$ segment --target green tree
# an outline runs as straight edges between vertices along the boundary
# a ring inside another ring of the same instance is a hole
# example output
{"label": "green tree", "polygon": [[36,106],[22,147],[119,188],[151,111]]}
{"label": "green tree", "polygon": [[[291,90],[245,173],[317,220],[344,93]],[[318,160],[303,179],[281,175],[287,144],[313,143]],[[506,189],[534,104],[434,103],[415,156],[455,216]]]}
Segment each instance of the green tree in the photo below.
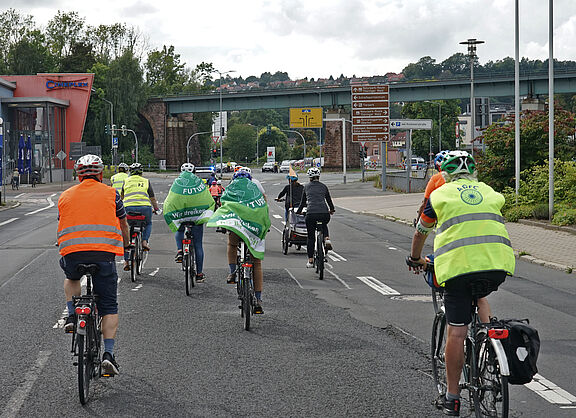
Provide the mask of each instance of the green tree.
{"label": "green tree", "polygon": [[84,26],[85,18],[81,18],[77,12],[63,12],[59,10],[55,16],[47,23],[46,33],[48,42],[53,53],[59,61],[64,57],[71,53],[73,45],[82,40],[84,33]]}
{"label": "green tree", "polygon": [[56,61],[46,46],[45,37],[39,30],[35,29],[27,32],[22,38],[9,48],[7,56],[7,65],[6,72],[13,74],[34,74],[44,72],[51,72],[56,70]]}
{"label": "green tree", "polygon": [[89,72],[89,70],[96,62],[92,47],[89,43],[80,41],[71,46],[70,54],[61,59],[60,68],[60,72],[79,73]]}
{"label": "green tree", "polygon": [[[502,190],[506,186],[513,186],[515,181],[514,173],[515,169],[514,151],[515,147],[515,132],[514,117],[510,116],[504,125],[494,124],[489,126],[484,132],[483,139],[486,145],[486,153],[479,157],[479,170],[480,178],[494,187],[498,190]],[[520,132],[520,170],[524,171],[536,165],[545,163],[548,158],[548,111],[525,111],[521,113]],[[555,157],[564,161],[569,161],[576,157],[576,150],[574,144],[574,114],[555,107],[555,115],[554,119],[555,129],[554,143],[555,147]]]}
{"label": "green tree", "polygon": [[155,50],[148,53],[148,58],[145,65],[146,73],[146,81],[148,85],[150,94],[154,95],[171,94],[179,93],[184,91],[190,81],[189,75],[186,71],[185,64],[181,62],[180,55],[175,53],[173,46],[163,46],[162,50]]}
{"label": "green tree", "polygon": [[223,145],[226,153],[231,159],[241,163],[246,161],[247,157],[249,162],[254,158],[256,151],[256,138],[254,128],[247,125],[237,124],[229,128]]}
{"label": "green tree", "polygon": [[442,69],[440,64],[436,64],[436,60],[429,56],[421,57],[417,63],[410,64],[403,69],[403,73],[407,79],[425,79],[436,78],[440,73]]}
{"label": "green tree", "polygon": [[290,154],[290,149],[287,141],[287,137],[285,133],[275,126],[271,126],[270,131],[265,127],[260,130],[259,135],[259,149],[261,155],[265,155],[266,148],[274,146],[275,148],[276,160],[279,161],[289,158]]}

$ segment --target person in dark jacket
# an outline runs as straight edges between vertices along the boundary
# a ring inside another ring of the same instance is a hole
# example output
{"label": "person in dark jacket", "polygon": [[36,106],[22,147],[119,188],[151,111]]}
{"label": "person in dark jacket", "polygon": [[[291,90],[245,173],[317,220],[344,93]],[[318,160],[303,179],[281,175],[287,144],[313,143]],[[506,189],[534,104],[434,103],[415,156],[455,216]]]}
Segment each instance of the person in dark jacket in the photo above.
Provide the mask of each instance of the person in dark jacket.
{"label": "person in dark jacket", "polygon": [[330,215],[334,213],[335,209],[327,186],[319,181],[320,171],[317,167],[313,167],[306,171],[311,181],[305,185],[300,204],[297,213],[302,213],[304,207],[307,207],[306,219],[307,233],[307,253],[308,257],[307,268],[311,268],[314,266],[313,262],[316,221],[324,221],[323,226],[323,232],[325,239],[325,246],[326,250],[332,250],[332,248],[327,225],[330,220]]}
{"label": "person in dark jacket", "polygon": [[304,193],[304,186],[299,183],[297,175],[286,175],[289,184],[285,186],[276,199],[276,201],[280,201],[285,195],[285,220],[288,221],[288,213],[290,208],[293,208],[300,204],[303,191]]}

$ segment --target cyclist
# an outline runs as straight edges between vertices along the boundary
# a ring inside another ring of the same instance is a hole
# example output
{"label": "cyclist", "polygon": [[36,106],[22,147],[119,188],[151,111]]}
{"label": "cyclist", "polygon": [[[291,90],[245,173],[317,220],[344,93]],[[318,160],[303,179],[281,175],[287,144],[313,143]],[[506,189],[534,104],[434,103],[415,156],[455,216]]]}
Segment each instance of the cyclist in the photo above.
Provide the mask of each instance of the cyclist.
{"label": "cyclist", "polygon": [[306,219],[307,233],[307,249],[308,261],[306,267],[310,268],[314,267],[314,246],[316,225],[317,221],[324,221],[322,226],[325,239],[325,246],[326,250],[332,250],[332,245],[330,239],[327,225],[330,220],[330,216],[336,211],[327,186],[319,181],[320,176],[320,172],[319,168],[313,167],[307,170],[310,181],[305,185],[297,212],[298,214],[302,213],[304,207],[307,207]]}
{"label": "cyclist", "polygon": [[285,186],[276,199],[278,202],[282,197],[286,196],[285,201],[285,220],[288,221],[288,217],[289,209],[300,203],[304,190],[304,186],[299,183],[297,174],[293,172],[286,176],[289,184]]}
{"label": "cyclist", "polygon": [[20,174],[17,168],[16,168],[13,170],[11,183],[13,189],[19,187],[20,179]]}
{"label": "cyclist", "polygon": [[[122,191],[122,198],[127,211],[134,212],[138,212],[145,216],[145,226],[142,232],[142,246],[145,251],[150,251],[149,240],[152,228],[152,208],[155,214],[159,212],[159,208],[151,185],[148,179],[142,177],[143,169],[141,163],[133,163],[130,167],[130,176],[125,179]],[[129,256],[128,250],[124,255],[124,271],[130,271]]]}
{"label": "cyclist", "polygon": [[118,173],[114,174],[110,179],[111,182],[111,186],[115,188],[119,193],[121,193],[125,180],[129,175],[128,174],[129,167],[127,164],[122,162],[118,166]]}
{"label": "cyclist", "polygon": [[215,203],[202,180],[194,174],[195,166],[189,162],[181,165],[181,174],[173,183],[164,203],[164,217],[169,227],[175,234],[177,249],[175,261],[182,264],[183,254],[183,243],[185,227],[182,223],[187,221],[196,223],[192,229],[196,268],[196,282],[202,282],[206,279],[203,270],[204,253],[202,244],[204,228],[204,224],[212,216]]}
{"label": "cyclist", "polygon": [[473,297],[470,284],[482,285],[484,289],[482,293],[475,292],[476,297],[486,296],[497,288],[515,268],[515,260],[513,252],[500,210],[504,204],[504,197],[485,184],[476,180],[476,168],[474,159],[464,151],[449,151],[445,157],[441,167],[446,184],[433,191],[419,220],[412,241],[410,260],[412,269],[417,272],[427,264],[420,255],[428,234],[436,222],[436,235],[434,241],[434,266],[438,284],[445,288],[444,302],[448,328],[445,352],[447,383],[447,393],[439,398],[435,405],[447,415],[458,416],[460,407],[459,392],[459,380],[464,360],[463,346],[467,333],[467,327],[471,320]]}
{"label": "cyclist", "polygon": [[220,203],[220,198],[222,195],[224,191],[221,180],[217,180],[210,185],[209,190],[211,195],[216,203],[216,206],[219,207]]}
{"label": "cyclist", "polygon": [[80,183],[63,192],[58,201],[59,220],[58,225],[58,237],[59,251],[61,255],[60,264],[65,273],[64,289],[67,303],[68,315],[65,324],[65,332],[72,332],[76,321],[72,297],[81,295],[80,274],[75,270],[78,264],[86,263],[97,264],[100,268],[93,278],[94,292],[98,295],[97,302],[98,312],[102,319],[102,328],[105,350],[102,361],[102,368],[105,373],[115,375],[119,373],[114,354],[115,337],[118,325],[117,286],[117,274],[114,256],[123,254],[125,248],[129,243],[129,229],[126,219],[126,213],[120,196],[114,189],[102,183],[103,163],[99,156],[85,155],[76,162],[75,167]]}
{"label": "cyclist", "polygon": [[424,195],[424,198],[417,212],[417,216],[414,220],[414,226],[416,226],[421,214],[426,206],[428,200],[432,191],[441,186],[446,182],[441,172],[441,165],[446,155],[449,151],[440,151],[435,157],[434,164],[438,172],[431,177],[427,184]]}
{"label": "cyclist", "polygon": [[[230,273],[227,277],[227,284],[236,284],[236,278],[237,248],[242,238],[239,233],[251,238],[244,240],[248,246],[253,256],[253,275],[256,304],[254,313],[263,315],[262,301],[263,281],[262,260],[264,256],[265,242],[264,238],[270,226],[268,211],[264,190],[260,182],[252,178],[250,168],[242,167],[235,172],[232,180],[222,197],[222,206],[215,214],[213,218],[218,218],[218,214],[225,213],[234,217],[228,217],[227,222],[219,224],[215,221],[207,226],[223,227],[228,230],[227,255]],[[244,224],[250,224],[251,230],[245,229]],[[259,233],[254,233],[253,228],[258,229]]]}

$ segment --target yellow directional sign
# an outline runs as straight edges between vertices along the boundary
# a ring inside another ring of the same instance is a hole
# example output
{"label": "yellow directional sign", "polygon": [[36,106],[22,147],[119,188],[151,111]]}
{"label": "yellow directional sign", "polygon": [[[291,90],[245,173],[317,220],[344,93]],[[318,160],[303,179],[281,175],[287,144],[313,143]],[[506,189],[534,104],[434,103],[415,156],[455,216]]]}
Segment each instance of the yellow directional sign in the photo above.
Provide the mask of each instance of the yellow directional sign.
{"label": "yellow directional sign", "polygon": [[316,108],[290,108],[290,128],[322,128],[323,124],[323,116],[322,107]]}

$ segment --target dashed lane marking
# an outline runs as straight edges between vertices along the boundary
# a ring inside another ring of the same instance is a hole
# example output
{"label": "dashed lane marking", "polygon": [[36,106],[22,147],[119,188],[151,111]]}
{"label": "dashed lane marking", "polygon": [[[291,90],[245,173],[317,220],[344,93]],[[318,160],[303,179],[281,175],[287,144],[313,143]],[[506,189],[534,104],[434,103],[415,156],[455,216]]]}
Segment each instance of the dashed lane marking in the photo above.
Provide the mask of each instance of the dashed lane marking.
{"label": "dashed lane marking", "polygon": [[550,403],[558,405],[562,405],[561,408],[569,409],[576,408],[576,396],[573,395],[545,378],[539,374],[535,374],[533,381],[524,385],[526,387],[540,396]]}
{"label": "dashed lane marking", "polygon": [[335,273],[330,269],[325,269],[325,272],[327,272],[333,276],[334,277],[348,289],[351,289],[349,285],[343,280]]}
{"label": "dashed lane marking", "polygon": [[141,289],[143,285],[142,284],[138,284],[136,287],[131,289],[131,291],[137,291]]}
{"label": "dashed lane marking", "polygon": [[276,230],[281,234],[284,232],[275,226],[273,225],[270,226]]}
{"label": "dashed lane marking", "polygon": [[281,219],[282,217],[282,216],[277,214],[273,214],[273,217],[277,219]]}
{"label": "dashed lane marking", "polygon": [[46,200],[47,200],[49,204],[47,207],[41,208],[31,212],[25,214],[26,216],[38,213],[39,212],[49,209],[55,206],[55,204],[52,200],[52,197],[56,195],[56,193],[52,193]]}
{"label": "dashed lane marking", "polygon": [[332,250],[330,250],[328,254],[330,255],[330,254],[337,258],[339,262],[340,261],[346,261],[348,260],[336,252]]}
{"label": "dashed lane marking", "polygon": [[274,183],[273,186],[277,186],[281,184],[282,183]]}
{"label": "dashed lane marking", "polygon": [[46,365],[51,354],[51,351],[40,351],[37,360],[29,371],[25,374],[23,383],[15,390],[8,402],[5,406],[4,410],[0,416],[2,418],[9,418],[16,417],[30,393],[35,382]]}
{"label": "dashed lane marking", "polygon": [[400,295],[399,292],[384,284],[375,278],[371,276],[357,276],[357,278],[370,287],[380,293],[386,296],[396,295]]}
{"label": "dashed lane marking", "polygon": [[0,226],[2,226],[10,223],[20,218],[12,218],[10,219],[9,219],[0,223]]}
{"label": "dashed lane marking", "polygon": [[17,195],[13,198],[17,199],[25,195],[27,193],[21,193]]}
{"label": "dashed lane marking", "polygon": [[156,268],[153,272],[149,273],[149,276],[154,276],[158,273],[159,269],[160,268]]}

